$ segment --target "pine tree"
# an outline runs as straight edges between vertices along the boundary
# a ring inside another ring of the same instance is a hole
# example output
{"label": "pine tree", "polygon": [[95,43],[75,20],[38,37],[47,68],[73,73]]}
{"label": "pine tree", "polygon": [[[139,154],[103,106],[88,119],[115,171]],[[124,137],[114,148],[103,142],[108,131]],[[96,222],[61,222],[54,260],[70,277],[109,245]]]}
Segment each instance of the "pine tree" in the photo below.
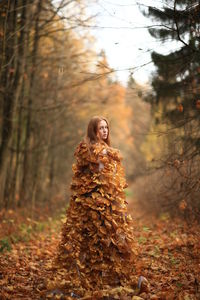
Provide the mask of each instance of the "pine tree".
{"label": "pine tree", "polygon": [[160,108],[161,112],[155,121],[156,124],[164,123],[173,130],[170,130],[166,142],[168,142],[168,163],[177,161],[176,168],[180,169],[177,173],[180,178],[180,190],[177,189],[177,204],[180,200],[180,196],[186,199],[186,200],[195,212],[199,211],[199,202],[197,192],[200,188],[198,181],[199,168],[198,163],[200,151],[200,135],[199,131],[200,121],[200,20],[199,16],[200,12],[200,0],[164,0],[162,8],[148,7],[148,11],[142,13],[155,21],[160,25],[149,29],[149,33],[157,40],[162,41],[165,45],[168,41],[177,42],[178,49],[171,48],[170,53],[166,54],[157,53],[156,51],[152,52],[152,58],[153,62],[156,67],[156,71],[152,79],[153,94],[149,98],[149,102],[152,104],[154,116]]}
{"label": "pine tree", "polygon": [[[188,124],[194,124],[193,128],[184,134],[184,142],[189,143],[188,146],[192,143],[195,149],[193,155],[199,154],[200,137],[197,133],[197,127],[200,121],[199,115],[200,97],[200,90],[199,86],[200,80],[200,18],[199,20],[200,5],[199,1],[174,0],[166,1],[162,9],[153,7],[149,7],[147,15],[162,24],[162,28],[151,28],[149,31],[152,36],[157,39],[161,39],[165,43],[169,39],[181,42],[181,47],[177,50],[172,50],[169,54],[165,55],[155,52],[152,53],[152,59],[157,69],[152,81],[152,85],[156,95],[156,99],[151,100],[155,108],[161,101],[163,105],[163,113],[160,122],[164,119],[167,120],[176,127],[180,128]],[[191,130],[193,134],[191,136]]]}

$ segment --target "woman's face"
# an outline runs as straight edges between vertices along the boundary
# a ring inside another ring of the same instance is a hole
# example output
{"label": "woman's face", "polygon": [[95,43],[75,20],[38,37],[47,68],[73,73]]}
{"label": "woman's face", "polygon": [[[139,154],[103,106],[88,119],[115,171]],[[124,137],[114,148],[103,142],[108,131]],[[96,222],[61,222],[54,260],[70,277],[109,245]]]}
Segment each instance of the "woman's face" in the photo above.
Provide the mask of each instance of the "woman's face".
{"label": "woman's face", "polygon": [[97,135],[100,139],[105,140],[107,139],[108,135],[108,126],[105,120],[101,120],[98,124],[97,133]]}

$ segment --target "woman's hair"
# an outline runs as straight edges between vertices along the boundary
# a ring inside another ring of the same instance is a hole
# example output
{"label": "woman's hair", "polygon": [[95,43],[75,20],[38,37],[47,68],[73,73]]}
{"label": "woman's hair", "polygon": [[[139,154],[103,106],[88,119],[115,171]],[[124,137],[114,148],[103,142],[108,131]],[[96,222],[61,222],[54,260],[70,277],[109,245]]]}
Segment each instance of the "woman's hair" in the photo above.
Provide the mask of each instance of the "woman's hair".
{"label": "woman's hair", "polygon": [[[95,116],[93,117],[92,117],[88,124],[87,130],[87,134],[85,139],[87,143],[92,144],[92,143],[101,142],[105,142],[109,147],[110,145],[110,141],[109,132],[110,132],[108,120],[104,117],[99,116]],[[107,124],[108,128],[108,132],[107,139],[103,141],[99,139],[98,135],[97,137],[98,125],[100,121],[101,121],[104,120]]]}

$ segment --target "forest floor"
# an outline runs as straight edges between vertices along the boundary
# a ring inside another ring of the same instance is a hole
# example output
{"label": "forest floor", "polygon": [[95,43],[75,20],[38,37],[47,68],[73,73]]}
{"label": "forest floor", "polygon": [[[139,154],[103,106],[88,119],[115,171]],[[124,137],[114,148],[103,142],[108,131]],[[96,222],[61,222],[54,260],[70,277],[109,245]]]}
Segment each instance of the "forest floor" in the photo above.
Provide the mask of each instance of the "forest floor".
{"label": "forest floor", "polygon": [[[163,214],[157,217],[146,213],[139,206],[136,199],[131,199],[131,192],[128,197],[130,213],[132,214],[134,220],[136,245],[137,245],[138,255],[135,266],[135,270],[136,274],[146,277],[150,285],[149,291],[141,293],[132,299],[170,299],[187,300],[200,299],[200,226],[197,224],[189,224],[178,218],[172,220],[167,214]],[[36,220],[29,217],[25,217],[21,212],[10,210],[0,212],[0,299],[41,299],[41,291],[45,292],[44,280],[48,277],[51,264],[51,259],[54,257],[59,239],[59,235],[62,223],[65,218],[65,209],[63,209],[51,217],[43,215]],[[114,299],[131,299],[127,297],[117,297]],[[58,294],[57,299],[61,299]]]}

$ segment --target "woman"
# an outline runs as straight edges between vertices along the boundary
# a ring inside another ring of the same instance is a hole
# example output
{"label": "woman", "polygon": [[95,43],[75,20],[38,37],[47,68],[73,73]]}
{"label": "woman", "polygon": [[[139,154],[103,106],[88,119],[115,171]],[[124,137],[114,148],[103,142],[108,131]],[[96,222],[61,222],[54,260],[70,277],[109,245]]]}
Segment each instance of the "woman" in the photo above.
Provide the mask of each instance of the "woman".
{"label": "woman", "polygon": [[89,122],[87,132],[87,136],[80,142],[75,151],[76,162],[73,166],[73,176],[71,186],[71,196],[66,221],[62,228],[62,237],[60,241],[56,258],[54,262],[54,270],[58,270],[54,275],[54,284],[50,284],[51,288],[59,285],[59,289],[65,294],[71,295],[71,297],[82,297],[91,293],[91,299],[102,299],[97,297],[99,291],[102,297],[106,291],[115,287],[133,287],[136,283],[136,275],[134,271],[134,263],[137,253],[135,249],[132,224],[132,219],[127,213],[127,205],[124,190],[127,186],[123,167],[121,163],[122,158],[119,151],[110,146],[109,127],[108,121],[103,117],[94,116]]}

